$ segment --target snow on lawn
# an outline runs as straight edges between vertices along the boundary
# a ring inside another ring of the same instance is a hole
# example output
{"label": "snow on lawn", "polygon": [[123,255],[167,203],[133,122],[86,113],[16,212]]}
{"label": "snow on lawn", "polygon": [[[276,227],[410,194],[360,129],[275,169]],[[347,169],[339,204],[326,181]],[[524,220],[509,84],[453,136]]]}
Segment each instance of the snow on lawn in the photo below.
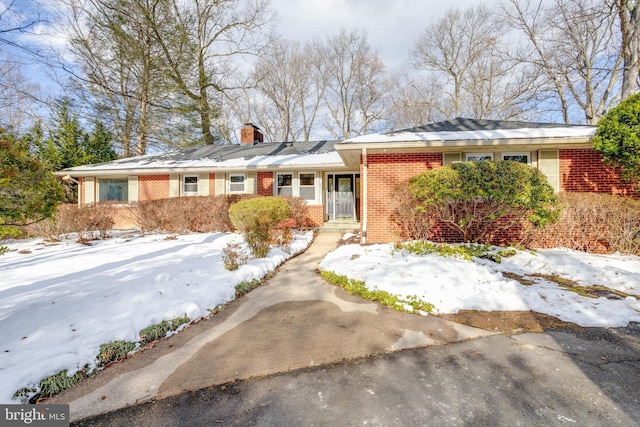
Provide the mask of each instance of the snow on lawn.
{"label": "snow on lawn", "polygon": [[88,364],[93,367],[101,344],[117,340],[139,341],[139,331],[150,325],[173,318],[186,316],[195,321],[209,314],[209,310],[234,299],[236,284],[262,278],[291,256],[304,250],[312,241],[312,232],[295,235],[289,253],[274,247],[267,258],[251,259],[234,272],[224,269],[221,253],[228,243],[240,243],[246,252],[246,247],[240,235],[227,233],[190,234],[177,236],[124,234],[109,239],[93,241],[88,245],[80,244],[71,239],[57,243],[46,243],[39,239],[0,242],[11,250],[0,257],[0,403],[9,403],[14,392],[23,387],[32,387],[44,378],[66,368],[70,374]]}
{"label": "snow on lawn", "polygon": [[[475,258],[471,261],[444,257],[434,254],[419,256],[403,250],[395,250],[392,244],[368,246],[344,245],[327,255],[320,265],[320,269],[330,271],[365,283],[368,289],[379,289],[401,297],[413,296],[435,305],[434,313],[455,313],[462,310],[505,311],[531,310],[555,316],[563,320],[587,327],[614,327],[625,326],[630,322],[640,322],[640,301],[632,297],[622,299],[588,298],[562,288],[558,284],[539,277],[528,277],[536,273],[555,275],[578,282],[581,286],[600,285],[640,297],[640,257],[616,254],[612,255],[593,255],[565,249],[541,250],[536,252],[520,251],[498,264],[489,260]],[[512,272],[536,282],[526,287],[515,280],[504,277],[501,272]]]}

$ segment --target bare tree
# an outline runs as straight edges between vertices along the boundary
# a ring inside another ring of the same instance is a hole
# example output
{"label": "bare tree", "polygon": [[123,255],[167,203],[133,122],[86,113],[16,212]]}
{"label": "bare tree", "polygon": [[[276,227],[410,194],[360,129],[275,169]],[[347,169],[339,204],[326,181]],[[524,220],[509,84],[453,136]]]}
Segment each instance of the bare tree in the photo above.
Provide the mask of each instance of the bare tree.
{"label": "bare tree", "polygon": [[621,33],[621,52],[623,60],[623,70],[621,96],[623,100],[634,94],[638,89],[640,73],[640,14],[637,0],[614,0],[612,6],[614,11],[617,11]]}
{"label": "bare tree", "polygon": [[47,107],[47,100],[40,85],[31,81],[24,70],[34,62],[45,62],[46,58],[39,47],[29,41],[36,35],[35,27],[46,22],[38,2],[21,2],[14,0],[4,1],[0,3],[0,126],[16,131],[22,131],[29,127],[41,112],[41,107]]}
{"label": "bare tree", "polygon": [[312,63],[309,57],[309,47],[300,48],[299,43],[281,40],[273,43],[268,52],[264,54],[256,64],[253,76],[258,92],[265,98],[257,102],[260,110],[256,118],[268,139],[284,141],[309,140],[321,100],[319,88],[314,79]]}
{"label": "bare tree", "polygon": [[470,115],[476,118],[501,118],[506,119],[518,117],[537,100],[532,91],[536,84],[537,76],[525,67],[522,63],[510,58],[508,52],[510,47],[506,39],[509,30],[492,10],[483,5],[462,10],[458,9],[450,9],[445,16],[428,27],[415,45],[411,53],[411,62],[414,67],[427,73],[429,80],[437,82],[438,91],[448,99],[439,103],[439,110],[448,117],[466,115]]}
{"label": "bare tree", "polygon": [[384,74],[384,66],[377,53],[373,51],[368,43],[366,33],[356,30],[349,32],[343,29],[336,34],[327,38],[325,42],[317,40],[311,44],[317,71],[322,80],[323,94],[329,118],[325,124],[327,130],[336,138],[340,139],[368,133],[374,124],[382,119],[383,101],[382,87]]}
{"label": "bare tree", "polygon": [[571,122],[571,112],[574,108],[581,113],[588,124],[596,124],[606,111],[618,98],[615,92],[619,81],[621,60],[619,43],[614,30],[615,16],[605,9],[598,0],[555,0],[551,6],[545,8],[542,0],[510,0],[510,6],[504,8],[506,16],[512,26],[522,32],[530,48],[523,50],[519,59],[538,67],[547,77],[547,82],[551,87],[559,101],[565,123]]}
{"label": "bare tree", "polygon": [[409,128],[419,126],[427,123],[440,121],[447,118],[446,107],[442,105],[443,98],[437,81],[431,76],[423,76],[409,73],[405,71],[391,76],[387,81],[386,95],[387,99],[385,114],[387,122],[387,130]]}
{"label": "bare tree", "polygon": [[0,43],[9,46],[25,51],[31,54],[38,54],[37,50],[23,42],[15,39],[15,35],[27,33],[32,33],[35,26],[45,21],[40,15],[39,5],[36,3],[18,2],[14,0],[0,3]]}
{"label": "bare tree", "polygon": [[38,114],[34,107],[41,102],[39,85],[31,82],[25,77],[21,70],[23,63],[8,59],[2,59],[0,63],[0,127],[14,131],[25,130]]}
{"label": "bare tree", "polygon": [[152,12],[162,0],[66,0],[68,9],[70,40],[70,49],[80,70],[73,66],[67,68],[77,80],[90,91],[94,109],[110,123],[123,156],[146,154],[149,141],[161,139],[151,119],[154,112],[153,106],[161,105],[161,90],[165,87],[162,79],[159,49],[151,29],[144,18],[145,14]]}
{"label": "bare tree", "polygon": [[270,23],[272,19],[267,0],[196,0],[185,2],[174,0],[167,0],[145,17],[154,34],[154,38],[160,47],[163,60],[165,64],[164,73],[171,81],[182,102],[176,106],[186,113],[193,112],[198,114],[203,143],[212,145],[216,140],[213,131],[218,113],[216,108],[225,92],[245,85],[238,77],[242,73],[232,61],[236,59],[241,60],[246,55],[254,55],[270,43]]}

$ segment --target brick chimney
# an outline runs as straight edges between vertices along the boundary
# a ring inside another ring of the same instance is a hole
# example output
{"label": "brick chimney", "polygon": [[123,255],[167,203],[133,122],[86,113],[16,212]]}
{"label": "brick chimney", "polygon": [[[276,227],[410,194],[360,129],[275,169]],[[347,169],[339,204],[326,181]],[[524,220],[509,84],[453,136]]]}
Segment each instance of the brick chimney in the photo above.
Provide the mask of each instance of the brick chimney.
{"label": "brick chimney", "polygon": [[257,126],[252,123],[245,123],[241,130],[241,136],[240,141],[242,145],[254,145],[258,143],[263,143],[263,134]]}

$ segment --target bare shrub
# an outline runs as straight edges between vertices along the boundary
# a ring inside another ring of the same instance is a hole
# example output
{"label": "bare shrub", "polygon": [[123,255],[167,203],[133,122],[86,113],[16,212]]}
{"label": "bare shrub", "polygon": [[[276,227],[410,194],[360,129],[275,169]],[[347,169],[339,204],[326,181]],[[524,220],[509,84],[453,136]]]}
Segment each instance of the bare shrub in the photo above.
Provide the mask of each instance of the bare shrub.
{"label": "bare shrub", "polygon": [[640,254],[640,201],[615,195],[592,193],[561,193],[560,198],[565,207],[558,223],[544,229],[532,231],[524,243],[530,247],[561,247],[595,253],[620,252],[634,254]]}
{"label": "bare shrub", "polygon": [[303,198],[297,197],[286,196],[282,197],[287,203],[289,206],[289,210],[290,212],[289,217],[293,222],[289,222],[290,228],[303,228],[311,226],[311,220],[309,216],[309,212],[307,203]]}
{"label": "bare shrub", "polygon": [[80,240],[90,240],[96,238],[103,238],[108,236],[108,232],[114,225],[115,208],[113,204],[109,203],[100,203],[79,207],[73,204],[59,205],[57,214],[51,219],[32,224],[27,227],[27,235],[40,237],[51,240],[59,240],[62,235],[70,233],[80,233]]}
{"label": "bare shrub", "polygon": [[422,210],[418,209],[420,201],[411,194],[406,183],[397,186],[392,194],[392,203],[394,207],[391,217],[391,222],[396,225],[401,240],[428,240],[432,235],[431,230],[433,226],[433,219]]}
{"label": "bare shrub", "polygon": [[78,208],[76,212],[64,220],[69,222],[71,228],[82,235],[80,236],[86,239],[91,239],[95,238],[94,232],[97,232],[100,238],[108,237],[108,231],[112,229],[114,224],[115,206],[111,203],[98,203]]}
{"label": "bare shrub", "polygon": [[132,207],[132,216],[135,222],[143,232],[160,231],[171,233],[200,232],[226,232],[234,230],[230,220],[228,212],[231,205],[237,202],[255,196],[249,195],[219,195],[213,196],[179,197],[138,202],[136,206]]}

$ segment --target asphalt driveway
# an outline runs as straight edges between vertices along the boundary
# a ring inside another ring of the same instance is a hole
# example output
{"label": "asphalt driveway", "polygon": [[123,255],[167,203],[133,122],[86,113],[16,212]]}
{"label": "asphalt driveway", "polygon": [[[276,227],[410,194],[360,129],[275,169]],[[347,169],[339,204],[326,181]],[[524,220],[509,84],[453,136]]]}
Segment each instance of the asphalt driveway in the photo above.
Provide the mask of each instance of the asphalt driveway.
{"label": "asphalt driveway", "polygon": [[562,331],[508,336],[498,335],[441,346],[432,346],[355,359],[249,380],[218,385],[123,409],[85,421],[77,425],[96,426],[197,426],[234,425],[281,426],[285,425],[336,426],[372,425],[377,426],[568,426],[640,426],[640,328],[633,324],[630,328],[612,330],[600,329]]}

